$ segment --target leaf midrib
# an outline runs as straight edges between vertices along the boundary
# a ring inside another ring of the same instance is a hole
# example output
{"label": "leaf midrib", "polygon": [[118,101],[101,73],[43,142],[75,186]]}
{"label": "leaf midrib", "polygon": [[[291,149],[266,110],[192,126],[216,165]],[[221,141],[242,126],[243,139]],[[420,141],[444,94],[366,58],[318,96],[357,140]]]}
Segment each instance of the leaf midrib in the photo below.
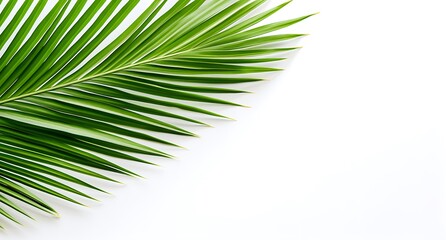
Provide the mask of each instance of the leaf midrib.
{"label": "leaf midrib", "polygon": [[77,80],[63,84],[44,89],[25,94],[0,101],[0,106],[6,103],[29,97],[47,92],[53,91],[62,88],[66,87],[87,81],[95,78],[104,76],[134,67],[142,64],[151,63],[159,60],[164,59],[185,53],[189,52],[194,50],[195,49],[191,49],[184,51],[151,59],[146,60],[131,64],[108,71],[98,74],[81,78]]}

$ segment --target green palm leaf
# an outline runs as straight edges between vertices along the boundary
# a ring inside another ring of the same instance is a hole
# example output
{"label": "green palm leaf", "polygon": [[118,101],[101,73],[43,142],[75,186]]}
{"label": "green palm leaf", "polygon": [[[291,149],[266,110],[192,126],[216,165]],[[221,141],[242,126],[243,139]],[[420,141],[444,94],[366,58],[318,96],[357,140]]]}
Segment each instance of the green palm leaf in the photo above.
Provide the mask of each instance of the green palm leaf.
{"label": "green palm leaf", "polygon": [[[83,204],[71,195],[94,199],[75,186],[104,191],[71,174],[88,176],[107,181],[117,182],[101,172],[106,171],[125,175],[138,176],[133,172],[108,160],[104,156],[151,164],[146,160],[135,157],[134,153],[162,157],[172,157],[149,144],[142,144],[130,139],[140,139],[155,143],[173,146],[178,145],[162,139],[156,133],[190,136],[196,135],[178,126],[178,121],[201,125],[208,125],[185,114],[198,114],[221,118],[225,116],[194,106],[193,102],[241,106],[206,94],[241,93],[245,91],[232,89],[233,84],[260,81],[245,74],[269,72],[280,70],[265,66],[271,62],[284,60],[270,55],[296,49],[280,47],[278,43],[304,36],[300,34],[271,34],[276,31],[306,19],[311,15],[281,22],[263,25],[258,24],[289,3],[284,3],[263,13],[252,14],[265,0],[248,1],[192,0],[178,0],[170,7],[166,7],[166,0],[155,0],[114,40],[102,47],[105,41],[134,9],[139,1],[129,1],[121,6],[120,2],[99,0],[89,4],[84,0],[74,2],[58,1],[52,4],[44,0],[19,2],[12,0],[0,5],[0,48],[3,52],[0,56],[0,215],[17,223],[13,212],[30,217],[28,210],[22,210],[23,203],[48,213],[57,215],[56,211],[32,192],[36,190],[78,204]],[[50,11],[44,14],[42,9],[51,4]]]}

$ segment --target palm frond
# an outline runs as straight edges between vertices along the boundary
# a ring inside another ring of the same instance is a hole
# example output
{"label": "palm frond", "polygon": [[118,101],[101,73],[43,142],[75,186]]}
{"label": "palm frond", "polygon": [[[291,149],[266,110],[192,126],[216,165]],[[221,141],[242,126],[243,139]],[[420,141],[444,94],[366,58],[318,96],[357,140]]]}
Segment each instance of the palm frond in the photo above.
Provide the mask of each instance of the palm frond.
{"label": "palm frond", "polygon": [[[18,223],[11,211],[30,217],[29,212],[21,208],[20,202],[48,213],[58,215],[52,207],[31,191],[37,190],[73,203],[83,204],[68,194],[93,199],[89,195],[79,190],[75,185],[99,191],[104,191],[71,174],[83,175],[113,182],[117,181],[99,172],[105,171],[133,176],[137,174],[109,160],[105,156],[150,164],[147,160],[136,157],[134,153],[160,157],[172,157],[168,153],[130,139],[139,139],[159,144],[177,146],[176,144],[158,137],[156,133],[190,136],[196,135],[174,123],[182,120],[191,124],[208,125],[184,113],[206,115],[219,118],[226,117],[208,110],[194,106],[193,102],[241,106],[207,94],[245,93],[245,91],[232,88],[233,84],[261,81],[246,74],[279,71],[264,64],[284,60],[270,55],[296,49],[281,47],[278,43],[301,37],[302,34],[271,34],[305,19],[312,15],[265,25],[258,24],[288,4],[284,3],[262,13],[253,14],[266,0],[211,1],[199,0],[178,0],[170,7],[166,6],[166,0],[153,0],[145,9],[121,34],[103,47],[108,36],[114,33],[137,5],[138,1],[127,2],[98,0],[89,4],[86,0],[70,1],[57,1],[52,4],[45,0],[19,2],[11,0],[0,5],[0,109],[0,215]],[[42,9],[51,4],[50,12],[44,14]]]}

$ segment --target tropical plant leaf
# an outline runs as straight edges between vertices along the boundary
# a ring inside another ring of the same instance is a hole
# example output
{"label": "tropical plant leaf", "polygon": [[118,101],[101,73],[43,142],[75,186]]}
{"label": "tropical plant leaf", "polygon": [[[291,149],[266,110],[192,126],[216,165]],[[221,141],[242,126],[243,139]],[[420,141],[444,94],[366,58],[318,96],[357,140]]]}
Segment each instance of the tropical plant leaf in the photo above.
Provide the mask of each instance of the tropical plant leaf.
{"label": "tropical plant leaf", "polygon": [[[139,1],[126,2],[97,0],[89,3],[85,0],[72,2],[63,0],[51,3],[45,0],[20,2],[12,0],[0,3],[0,216],[19,223],[14,212],[31,218],[30,212],[19,205],[24,204],[57,216],[57,211],[31,191],[36,190],[67,201],[82,205],[81,201],[71,197],[76,196],[94,199],[76,186],[105,192],[81,178],[86,176],[117,183],[103,171],[133,176],[137,174],[109,160],[105,156],[149,164],[153,163],[137,157],[133,153],[162,157],[172,157],[168,153],[158,150],[153,143],[174,146],[179,146],[159,137],[156,133],[191,136],[195,134],[179,126],[178,121],[191,124],[208,125],[190,115],[206,115],[219,118],[227,117],[196,106],[194,102],[236,106],[242,105],[215,97],[215,94],[242,93],[246,91],[233,88],[233,84],[261,81],[248,75],[279,70],[266,65],[271,62],[285,60],[272,55],[297,49],[280,46],[282,42],[299,38],[304,34],[272,34],[276,31],[306,19],[311,15],[261,26],[262,21],[288,4],[287,2],[261,13],[254,13],[266,0],[207,0],[176,0],[171,7],[166,7],[167,0],[153,0],[144,11],[111,42],[106,41],[136,7]],[[146,140],[148,144],[142,144],[130,139]],[[43,10],[49,6],[50,10],[46,14]]]}

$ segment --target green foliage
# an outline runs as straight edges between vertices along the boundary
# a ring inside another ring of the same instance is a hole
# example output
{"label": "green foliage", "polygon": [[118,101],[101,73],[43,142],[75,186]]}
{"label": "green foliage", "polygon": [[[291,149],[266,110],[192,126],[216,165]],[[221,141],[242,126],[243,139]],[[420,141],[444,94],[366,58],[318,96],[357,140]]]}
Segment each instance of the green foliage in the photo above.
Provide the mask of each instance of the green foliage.
{"label": "green foliage", "polygon": [[104,47],[100,48],[100,44],[116,29],[136,6],[139,1],[129,1],[121,6],[119,1],[97,0],[90,4],[85,0],[79,0],[74,3],[58,0],[46,15],[42,16],[44,7],[48,4],[45,0],[19,2],[12,0],[5,3],[0,15],[0,49],[4,50],[0,58],[0,215],[18,223],[12,212],[30,217],[29,212],[21,207],[25,204],[57,216],[56,210],[29,190],[37,190],[76,204],[82,204],[66,193],[87,198],[93,198],[77,189],[74,185],[104,191],[72,175],[86,175],[106,181],[116,181],[100,172],[104,171],[133,176],[137,174],[106,159],[104,155],[137,162],[151,163],[134,156],[134,153],[170,158],[169,154],[129,139],[140,139],[166,145],[177,146],[172,143],[149,134],[156,132],[188,136],[194,134],[164,119],[174,119],[201,125],[207,124],[177,113],[171,109],[224,118],[219,114],[193,106],[193,102],[240,106],[234,103],[206,95],[206,93],[243,93],[243,91],[220,86],[262,80],[248,77],[244,74],[278,71],[278,69],[258,65],[281,60],[267,55],[296,49],[277,47],[277,43],[301,37],[301,34],[270,34],[276,31],[301,21],[310,16],[264,25],[258,24],[285,6],[288,2],[259,14],[252,14],[265,0],[214,1],[196,0],[178,0],[170,9],[164,9],[167,1],[155,0],[116,38]]}

